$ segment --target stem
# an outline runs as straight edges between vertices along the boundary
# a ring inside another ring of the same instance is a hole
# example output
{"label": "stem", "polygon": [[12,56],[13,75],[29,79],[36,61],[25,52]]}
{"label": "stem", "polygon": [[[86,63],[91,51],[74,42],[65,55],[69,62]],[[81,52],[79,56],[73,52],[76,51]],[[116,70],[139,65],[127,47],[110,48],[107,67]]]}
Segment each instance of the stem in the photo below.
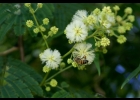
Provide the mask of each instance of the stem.
{"label": "stem", "polygon": [[117,15],[117,11],[115,9],[115,17]]}
{"label": "stem", "polygon": [[99,37],[93,36],[95,39],[102,40],[98,38]]}
{"label": "stem", "polygon": [[123,19],[125,19],[127,16],[126,12],[122,18]]}
{"label": "stem", "polygon": [[18,40],[19,45],[20,55],[21,61],[24,62],[25,61],[24,56],[23,41],[23,37],[21,36],[19,36],[19,42]]}
{"label": "stem", "polygon": [[[41,34],[44,40],[47,47],[48,48],[49,48],[48,44],[44,37],[43,33],[40,31]],[[39,25],[35,16],[33,12],[32,14],[37,25],[38,28],[39,26]]]}
{"label": "stem", "polygon": [[98,31],[97,29],[93,34],[89,35],[85,40],[87,40],[89,38],[93,37]]}
{"label": "stem", "polygon": [[69,66],[61,70],[55,74],[51,76],[51,77],[46,80],[47,81],[48,81],[62,72],[72,67],[72,65]]}
{"label": "stem", "polygon": [[62,59],[68,55],[73,51],[73,49],[74,45],[66,54],[62,56]]}
{"label": "stem", "polygon": [[62,90],[65,90],[59,86],[55,86],[58,88]]}
{"label": "stem", "polygon": [[119,37],[114,33],[113,35],[116,37]]}
{"label": "stem", "polygon": [[[44,83],[49,73],[46,73],[46,74],[40,84],[41,87]],[[38,23],[36,18],[33,12],[32,14],[34,19],[36,23],[37,27],[39,27],[39,23]],[[48,48],[49,48],[48,44],[44,37],[43,33],[40,31],[41,34],[44,40],[47,47]]]}
{"label": "stem", "polygon": [[34,12],[35,13],[38,9],[38,7],[37,7]]}
{"label": "stem", "polygon": [[40,84],[41,87],[44,83],[49,73],[50,72],[46,73],[46,74]]}
{"label": "stem", "polygon": [[0,56],[5,56],[6,55],[19,49],[18,47],[13,47],[3,52],[0,52]]}

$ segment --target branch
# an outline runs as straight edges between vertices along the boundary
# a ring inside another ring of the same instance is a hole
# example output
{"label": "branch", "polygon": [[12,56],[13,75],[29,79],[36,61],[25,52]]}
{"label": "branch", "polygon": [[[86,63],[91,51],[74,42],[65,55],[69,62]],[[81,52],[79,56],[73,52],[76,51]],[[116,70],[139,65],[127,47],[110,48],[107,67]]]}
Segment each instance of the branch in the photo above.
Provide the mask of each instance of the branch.
{"label": "branch", "polygon": [[6,55],[19,49],[18,47],[13,47],[3,52],[0,52],[0,56],[5,56]]}
{"label": "branch", "polygon": [[25,60],[24,55],[23,42],[23,37],[21,36],[19,36],[18,44],[20,52],[20,57],[22,62],[26,61]]}

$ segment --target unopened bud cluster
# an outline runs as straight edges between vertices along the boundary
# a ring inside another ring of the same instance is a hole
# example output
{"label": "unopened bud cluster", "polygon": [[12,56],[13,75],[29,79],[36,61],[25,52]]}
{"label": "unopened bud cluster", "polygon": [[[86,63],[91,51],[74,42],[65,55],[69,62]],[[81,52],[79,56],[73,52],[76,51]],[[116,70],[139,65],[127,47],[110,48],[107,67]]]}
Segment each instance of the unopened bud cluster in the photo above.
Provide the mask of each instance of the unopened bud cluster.
{"label": "unopened bud cluster", "polygon": [[[33,32],[36,34],[38,34],[40,32],[45,32],[46,30],[45,26],[49,24],[49,19],[48,18],[44,18],[42,21],[42,24],[40,25],[38,25],[37,21],[33,22],[33,20],[27,20],[26,22],[26,26],[30,28],[33,28]],[[43,4],[41,3],[37,3],[37,7],[36,10],[33,9],[31,5],[31,3],[25,3],[24,5],[28,8],[29,8],[30,13],[32,13],[34,17],[34,14],[37,10],[38,9],[43,7]],[[46,39],[50,36],[52,36],[58,32],[58,28],[56,26],[52,26],[50,29],[50,31],[48,31],[48,35],[44,35],[45,40]]]}

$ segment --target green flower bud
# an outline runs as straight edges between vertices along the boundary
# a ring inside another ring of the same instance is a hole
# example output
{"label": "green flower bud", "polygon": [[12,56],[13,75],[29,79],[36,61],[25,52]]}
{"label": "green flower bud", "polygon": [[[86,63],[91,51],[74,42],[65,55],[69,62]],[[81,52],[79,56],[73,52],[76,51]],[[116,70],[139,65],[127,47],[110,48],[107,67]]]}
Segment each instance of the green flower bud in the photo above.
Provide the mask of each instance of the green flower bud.
{"label": "green flower bud", "polygon": [[117,31],[119,31],[117,32],[121,34],[126,32],[126,30],[124,26],[119,26]]}
{"label": "green flower bud", "polygon": [[126,30],[130,30],[132,27],[132,23],[128,22],[124,23],[123,26],[124,26]]}
{"label": "green flower bud", "polygon": [[120,22],[122,21],[122,17],[118,15],[117,17],[116,15],[116,19],[119,23]]}
{"label": "green flower bud", "polygon": [[72,66],[75,67],[77,67],[78,66],[76,62],[72,62]]}
{"label": "green flower bud", "polygon": [[101,45],[100,41],[96,41],[95,46],[100,47]]}
{"label": "green flower bud", "polygon": [[78,66],[78,70],[86,70],[86,69],[85,65],[81,65],[83,66]]}
{"label": "green flower bud", "polygon": [[68,40],[68,43],[70,44],[74,43],[70,40]]}
{"label": "green flower bud", "polygon": [[52,34],[56,34],[58,32],[58,28],[55,26],[51,27],[50,30],[54,33]]}
{"label": "green flower bud", "polygon": [[57,81],[54,79],[53,78],[50,82],[50,84],[52,87],[56,87],[57,85]]}
{"label": "green flower bud", "polygon": [[101,46],[105,47],[109,45],[110,45],[110,40],[108,38],[104,37],[103,37],[100,42],[101,44]]}
{"label": "green flower bud", "polygon": [[46,91],[50,91],[51,89],[48,85],[45,89]]}
{"label": "green flower bud", "polygon": [[128,7],[123,11],[127,14],[132,14],[132,8],[130,7]]}
{"label": "green flower bud", "polygon": [[33,32],[37,34],[38,32],[39,34],[39,27],[38,29],[37,27],[33,29]]}
{"label": "green flower bud", "polygon": [[32,20],[27,20],[26,23],[27,27],[31,28],[34,24]]}
{"label": "green flower bud", "polygon": [[50,32],[49,30],[48,35],[52,37],[53,36],[53,32],[51,30]]}
{"label": "green flower bud", "polygon": [[68,59],[67,62],[69,64],[70,64],[74,61],[72,59]]}
{"label": "green flower bud", "polygon": [[107,53],[107,49],[105,48],[104,47],[102,52],[105,54]]}
{"label": "green flower bud", "polygon": [[127,39],[126,38],[124,35],[120,35],[119,37],[118,35],[117,42],[121,44],[125,42],[126,42]]}
{"label": "green flower bud", "polygon": [[116,5],[112,8],[116,11],[120,10],[119,6]]}
{"label": "green flower bud", "polygon": [[40,30],[43,32],[47,31],[45,30],[47,29],[43,26],[39,26]]}
{"label": "green flower bud", "polygon": [[48,25],[49,21],[49,19],[48,18],[44,18],[43,20],[43,24],[46,25]]}
{"label": "green flower bud", "polygon": [[99,10],[101,9],[97,8],[93,11],[93,14],[98,15],[99,15],[101,11]]}
{"label": "green flower bud", "polygon": [[31,8],[31,3],[24,3],[25,6],[29,8],[30,6]]}
{"label": "green flower bud", "polygon": [[106,13],[111,13],[112,12],[110,8],[110,6],[107,6],[106,8],[106,6],[101,10]]}
{"label": "green flower bud", "polygon": [[60,65],[61,68],[65,67],[66,64],[63,62],[61,62]]}
{"label": "green flower bud", "polygon": [[51,70],[49,67],[45,66],[43,68],[43,72],[47,73],[48,72]]}
{"label": "green flower bud", "polygon": [[43,35],[44,38],[47,39],[47,35]]}
{"label": "green flower bud", "polygon": [[43,4],[41,3],[37,3],[37,7],[40,8],[42,8]]}
{"label": "green flower bud", "polygon": [[128,19],[130,22],[134,22],[135,18],[134,15],[130,15],[129,14]]}

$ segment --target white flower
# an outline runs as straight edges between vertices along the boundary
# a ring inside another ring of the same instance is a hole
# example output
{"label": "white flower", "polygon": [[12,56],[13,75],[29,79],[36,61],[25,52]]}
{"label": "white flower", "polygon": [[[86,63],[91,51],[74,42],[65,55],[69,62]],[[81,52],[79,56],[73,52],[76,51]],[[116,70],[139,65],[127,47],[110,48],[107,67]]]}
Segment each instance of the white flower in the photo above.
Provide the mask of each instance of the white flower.
{"label": "white flower", "polygon": [[72,22],[67,26],[65,31],[66,33],[66,37],[72,42],[80,42],[84,40],[85,40],[85,39],[88,34],[87,29],[83,22],[77,20],[73,22]]}
{"label": "white flower", "polygon": [[104,21],[103,23],[103,27],[104,25],[107,29],[111,27],[111,23],[107,22],[109,21]]}
{"label": "white flower", "polygon": [[100,12],[99,16],[98,14],[98,18],[97,18],[101,25],[106,19],[106,13],[102,11],[103,12]]}
{"label": "white flower", "polygon": [[72,21],[78,20],[83,22],[84,23],[87,17],[87,11],[85,10],[79,10],[74,14],[76,15],[73,15]]}
{"label": "white flower", "polygon": [[111,23],[115,23],[115,18],[114,13],[110,13],[106,15],[107,20]]}
{"label": "white flower", "polygon": [[88,15],[88,12],[85,10],[79,10],[74,14],[76,15],[73,15],[72,21],[74,21],[78,20],[84,23],[86,26],[88,30],[93,30],[94,26],[93,24],[94,24],[96,20],[94,16],[91,14],[92,15]]}
{"label": "white flower", "polygon": [[39,55],[40,59],[41,59],[42,63],[46,63],[45,67],[46,66],[49,68],[54,69],[58,68],[59,65],[61,61],[62,61],[61,56],[58,50],[54,50],[53,52],[50,48],[48,49],[47,49],[42,53]]}
{"label": "white flower", "polygon": [[87,62],[88,65],[92,63],[95,57],[94,50],[92,48],[92,44],[84,42],[83,43],[79,43],[74,46],[74,50],[75,49],[72,53],[73,57],[75,58],[76,57],[80,57],[81,58],[85,56],[86,56],[86,60],[88,60],[88,64]]}

